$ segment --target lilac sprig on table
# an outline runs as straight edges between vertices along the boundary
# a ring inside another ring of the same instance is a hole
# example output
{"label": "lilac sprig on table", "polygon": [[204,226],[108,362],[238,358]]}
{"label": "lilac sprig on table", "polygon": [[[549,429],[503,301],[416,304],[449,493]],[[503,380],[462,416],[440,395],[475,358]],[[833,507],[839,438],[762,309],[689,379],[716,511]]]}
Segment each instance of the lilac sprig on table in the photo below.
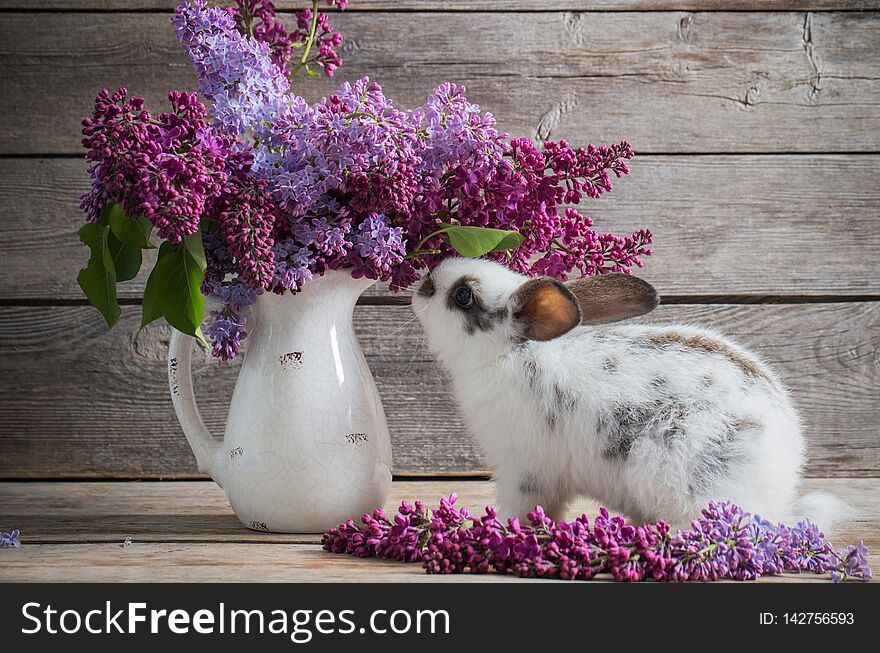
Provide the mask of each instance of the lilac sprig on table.
{"label": "lilac sprig on table", "polygon": [[711,502],[689,529],[672,533],[667,523],[633,526],[602,508],[592,522],[584,515],[571,522],[553,522],[539,506],[528,515],[528,525],[516,519],[500,520],[494,507],[488,505],[483,516],[475,517],[465,508],[457,508],[455,493],[448,498],[441,499],[437,509],[429,509],[421,502],[403,502],[391,519],[381,509],[363,516],[359,525],[352,520],[329,530],[322,538],[322,548],[329,552],[421,563],[426,572],[443,574],[496,572],[524,577],[569,580],[588,580],[601,573],[609,573],[615,581],[710,581],[722,579],[753,580],[762,576],[795,573],[831,574],[832,581],[871,580],[867,549],[862,543],[838,554],[815,525],[807,521],[794,527],[771,523],[728,502]]}
{"label": "lilac sprig on table", "polygon": [[10,533],[0,532],[0,548],[20,548],[21,544],[19,539],[20,535],[20,531],[16,529]]}
{"label": "lilac sprig on table", "polygon": [[[285,27],[269,0],[238,0],[230,7],[210,7],[202,0],[181,3],[172,20],[178,38],[199,79],[200,95],[172,91],[170,111],[156,115],[124,90],[99,93],[92,116],[84,120],[83,141],[90,164],[91,188],[81,199],[88,223],[79,234],[92,253],[78,280],[84,292],[112,327],[120,315],[115,284],[135,278],[154,229],[162,242],[144,294],[142,326],[160,317],[182,332],[211,341],[214,356],[234,359],[248,332],[247,308],[262,292],[297,293],[308,281],[332,269],[388,283],[393,291],[405,289],[446,256],[487,257],[525,274],[563,278],[629,271],[651,253],[652,232],[644,228],[625,236],[598,231],[579,205],[612,190],[612,180],[627,174],[633,151],[628,142],[575,148],[563,140],[539,144],[499,132],[494,117],[466,98],[465,88],[448,82],[437,86],[421,106],[400,110],[369,77],[342,84],[335,92],[312,104],[293,91],[292,81],[299,72],[332,76],[341,62],[337,51],[342,41],[318,6],[346,9],[346,0],[317,0],[296,15],[296,26]],[[211,313],[203,335],[204,295],[215,295],[223,305]]]}

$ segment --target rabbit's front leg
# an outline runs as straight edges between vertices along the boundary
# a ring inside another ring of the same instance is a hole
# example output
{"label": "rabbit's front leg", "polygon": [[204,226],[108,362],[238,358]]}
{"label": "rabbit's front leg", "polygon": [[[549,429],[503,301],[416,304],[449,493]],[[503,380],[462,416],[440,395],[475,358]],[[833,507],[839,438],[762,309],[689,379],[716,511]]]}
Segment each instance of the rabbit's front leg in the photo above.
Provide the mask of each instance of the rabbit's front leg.
{"label": "rabbit's front leg", "polygon": [[567,506],[567,500],[557,492],[542,486],[535,476],[526,470],[510,467],[496,469],[495,483],[500,513],[502,518],[516,517],[527,524],[527,516],[538,504],[543,508],[546,515],[557,521],[561,519]]}

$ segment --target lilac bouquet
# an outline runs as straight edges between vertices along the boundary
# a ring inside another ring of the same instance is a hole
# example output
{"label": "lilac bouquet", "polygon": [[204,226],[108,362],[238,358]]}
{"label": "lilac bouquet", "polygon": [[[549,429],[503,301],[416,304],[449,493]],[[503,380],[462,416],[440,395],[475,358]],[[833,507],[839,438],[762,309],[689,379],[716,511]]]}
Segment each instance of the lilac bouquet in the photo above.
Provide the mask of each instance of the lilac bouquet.
{"label": "lilac bouquet", "polygon": [[[573,271],[582,276],[627,271],[650,253],[651,233],[645,228],[625,237],[599,232],[573,206],[611,190],[611,179],[626,174],[633,153],[628,143],[575,149],[563,141],[537,145],[528,139],[512,139],[497,130],[494,118],[466,99],[464,88],[448,83],[435,88],[423,105],[407,111],[397,108],[369,78],[342,84],[334,94],[311,105],[291,90],[291,80],[299,73],[332,75],[341,63],[338,51],[342,41],[317,3],[296,14],[296,29],[286,29],[267,0],[239,0],[234,7],[207,7],[203,0],[181,4],[172,19],[177,35],[199,77],[200,95],[172,90],[167,111],[155,115],[125,90],[100,92],[83,132],[92,185],[80,202],[88,221],[79,234],[92,253],[77,281],[111,328],[120,315],[115,284],[134,278],[140,269],[143,249],[152,248],[153,230],[162,242],[144,292],[142,326],[161,317],[178,330],[203,339],[204,295],[216,295],[222,302],[205,329],[215,357],[234,358],[246,333],[244,309],[262,292],[295,293],[310,279],[332,269],[350,270],[352,276],[388,281],[392,290],[404,289],[446,255],[487,256],[521,272],[563,278]],[[345,10],[347,0],[327,0],[327,4]]]}
{"label": "lilac bouquet", "polygon": [[688,530],[672,533],[667,523],[634,527],[603,508],[591,524],[585,515],[569,523],[552,521],[538,505],[528,516],[530,524],[522,524],[515,518],[502,523],[493,507],[488,505],[480,518],[456,507],[456,495],[441,499],[438,509],[428,510],[422,502],[403,502],[392,519],[381,510],[363,516],[361,526],[351,520],[328,531],[322,538],[322,547],[329,552],[421,563],[427,573],[511,573],[522,577],[588,581],[601,573],[609,573],[615,581],[712,581],[720,579],[747,580],[789,572],[830,573],[833,581],[870,580],[873,575],[868,565],[868,552],[863,543],[838,554],[815,525],[807,521],[794,527],[771,523],[728,502],[710,503]]}

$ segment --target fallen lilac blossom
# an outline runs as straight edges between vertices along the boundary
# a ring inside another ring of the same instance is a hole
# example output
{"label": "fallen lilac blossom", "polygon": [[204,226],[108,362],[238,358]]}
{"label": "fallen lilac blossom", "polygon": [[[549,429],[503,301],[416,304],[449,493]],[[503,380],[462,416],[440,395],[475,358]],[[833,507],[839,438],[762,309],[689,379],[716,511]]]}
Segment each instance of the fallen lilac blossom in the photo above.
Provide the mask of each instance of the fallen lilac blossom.
{"label": "fallen lilac blossom", "polygon": [[753,580],[763,576],[797,573],[829,574],[834,582],[857,580],[868,581],[872,576],[864,542],[839,554],[816,526],[808,521],[792,527],[769,522],[747,512],[730,502],[711,502],[689,529],[673,533],[665,522],[635,527],[602,508],[592,524],[584,514],[571,522],[553,522],[538,505],[528,516],[529,524],[521,524],[518,519],[500,520],[494,507],[488,505],[480,518],[457,506],[455,493],[431,510],[421,502],[403,502],[392,518],[379,509],[363,516],[359,525],[352,520],[329,530],[322,538],[322,548],[329,552],[421,563],[427,573],[486,573],[490,571],[524,577],[569,580],[588,580],[601,573],[608,573],[617,581],[674,581]]}
{"label": "fallen lilac blossom", "polygon": [[0,532],[0,548],[20,548],[21,544],[19,538],[20,532],[17,528],[10,533]]}

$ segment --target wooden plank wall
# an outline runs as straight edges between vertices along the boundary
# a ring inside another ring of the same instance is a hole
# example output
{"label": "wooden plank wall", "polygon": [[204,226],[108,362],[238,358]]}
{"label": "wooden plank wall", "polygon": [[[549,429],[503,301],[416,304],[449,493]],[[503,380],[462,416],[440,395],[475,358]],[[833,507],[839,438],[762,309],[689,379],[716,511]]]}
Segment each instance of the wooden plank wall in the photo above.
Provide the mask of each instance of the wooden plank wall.
{"label": "wooden plank wall", "polygon": [[[814,476],[877,476],[880,472],[880,262],[880,2],[865,0],[593,0],[455,0],[353,1],[349,11],[332,17],[345,38],[345,65],[334,80],[303,81],[303,93],[314,100],[341,81],[370,74],[400,106],[415,106],[439,81],[458,81],[512,134],[584,143],[628,138],[637,151],[632,174],[618,183],[615,193],[583,207],[602,227],[621,231],[649,223],[656,233],[656,252],[643,272],[665,296],[657,318],[714,324],[760,350],[779,369],[802,409],[811,446],[808,473]],[[84,255],[74,233],[81,222],[76,197],[87,187],[78,127],[97,89],[124,85],[157,107],[170,87],[195,88],[195,80],[167,24],[174,0],[7,0],[0,8],[0,380],[0,478],[187,478],[199,476],[166,392],[163,365],[169,330],[158,325],[137,333],[137,295],[145,278],[132,282],[121,322],[111,334],[81,296],[74,280]],[[362,300],[354,320],[384,398],[395,445],[397,475],[466,475],[486,473],[485,463],[461,425],[441,371],[428,353],[403,297],[377,287]],[[219,434],[238,367],[204,359],[197,364],[197,385],[209,427]]]}

